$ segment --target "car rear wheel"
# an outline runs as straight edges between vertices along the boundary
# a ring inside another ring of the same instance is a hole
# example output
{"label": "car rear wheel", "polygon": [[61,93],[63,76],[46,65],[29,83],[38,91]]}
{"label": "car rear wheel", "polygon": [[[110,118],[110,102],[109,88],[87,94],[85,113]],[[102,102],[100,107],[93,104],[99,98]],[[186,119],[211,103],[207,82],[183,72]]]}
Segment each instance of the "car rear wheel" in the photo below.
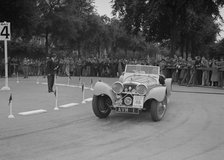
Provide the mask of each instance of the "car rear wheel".
{"label": "car rear wheel", "polygon": [[92,102],[92,108],[95,115],[100,118],[105,118],[110,114],[111,110],[110,106],[112,105],[111,99],[109,97],[105,96],[95,96],[94,94]]}
{"label": "car rear wheel", "polygon": [[155,100],[154,99],[151,103],[151,116],[152,120],[156,122],[156,121],[160,121],[164,116],[167,108],[167,98],[166,96],[163,102],[159,102]]}

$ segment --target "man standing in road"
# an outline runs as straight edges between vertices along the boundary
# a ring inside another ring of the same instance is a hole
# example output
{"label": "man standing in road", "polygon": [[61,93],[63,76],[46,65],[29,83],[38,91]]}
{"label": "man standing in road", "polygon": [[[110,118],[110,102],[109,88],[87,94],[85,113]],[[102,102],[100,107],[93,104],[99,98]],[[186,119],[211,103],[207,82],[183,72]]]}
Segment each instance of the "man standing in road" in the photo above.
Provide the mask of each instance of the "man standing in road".
{"label": "man standing in road", "polygon": [[54,53],[51,57],[47,57],[46,73],[47,74],[48,86],[48,92],[50,92],[48,93],[53,92],[54,78],[56,71],[58,68],[58,67],[55,62],[56,56]]}

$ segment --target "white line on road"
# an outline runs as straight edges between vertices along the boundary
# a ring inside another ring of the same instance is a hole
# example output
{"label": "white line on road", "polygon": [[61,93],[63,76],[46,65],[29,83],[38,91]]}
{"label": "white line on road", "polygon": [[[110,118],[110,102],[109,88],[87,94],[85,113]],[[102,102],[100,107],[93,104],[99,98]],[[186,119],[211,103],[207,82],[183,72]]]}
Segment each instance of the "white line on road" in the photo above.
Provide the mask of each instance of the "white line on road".
{"label": "white line on road", "polygon": [[[54,85],[61,86],[70,87],[77,88],[81,88],[81,86],[79,85],[73,85],[63,84],[57,83]],[[83,88],[87,89],[92,90],[90,87],[86,87],[86,86]],[[43,82],[40,84],[47,85],[47,83],[45,82]]]}
{"label": "white line on road", "polygon": [[67,104],[59,106],[61,108],[66,108],[75,106],[79,104],[80,103],[71,103]]}
{"label": "white line on road", "polygon": [[88,98],[83,101],[87,101],[86,102],[92,101],[92,98]]}
{"label": "white line on road", "polygon": [[35,114],[44,113],[48,111],[41,109],[39,110],[35,110],[24,112],[17,113],[20,115],[24,115],[23,116]]}
{"label": "white line on road", "polygon": [[57,83],[54,85],[61,86],[69,86],[67,84],[63,84]]}

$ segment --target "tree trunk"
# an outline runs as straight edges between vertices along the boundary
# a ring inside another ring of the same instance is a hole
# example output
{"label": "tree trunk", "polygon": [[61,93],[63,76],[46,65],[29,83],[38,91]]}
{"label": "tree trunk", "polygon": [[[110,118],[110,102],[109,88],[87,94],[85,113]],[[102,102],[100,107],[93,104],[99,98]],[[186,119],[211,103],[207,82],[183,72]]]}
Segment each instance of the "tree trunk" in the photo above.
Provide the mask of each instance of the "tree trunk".
{"label": "tree trunk", "polygon": [[184,55],[185,43],[185,39],[184,35],[181,35],[181,39],[180,50],[182,57]]}
{"label": "tree trunk", "polygon": [[176,40],[176,36],[175,29],[177,27],[173,27],[171,30],[171,57],[173,57],[175,53],[176,49],[175,44]]}
{"label": "tree trunk", "polygon": [[46,28],[45,38],[46,42],[45,40],[45,52],[47,57],[48,53],[49,47],[48,49],[49,43],[49,38],[48,40],[49,33],[47,29]]}
{"label": "tree trunk", "polygon": [[188,57],[189,47],[189,38],[186,38],[186,49],[185,54],[186,52],[186,59]]}
{"label": "tree trunk", "polygon": [[126,49],[125,47],[125,56],[128,57],[127,47]]}
{"label": "tree trunk", "polygon": [[81,54],[81,45],[79,41],[78,43],[78,47],[77,45],[78,49],[78,58],[80,58]]}
{"label": "tree trunk", "polygon": [[97,48],[98,52],[98,53],[100,56],[101,58],[101,45],[99,41],[98,42]]}

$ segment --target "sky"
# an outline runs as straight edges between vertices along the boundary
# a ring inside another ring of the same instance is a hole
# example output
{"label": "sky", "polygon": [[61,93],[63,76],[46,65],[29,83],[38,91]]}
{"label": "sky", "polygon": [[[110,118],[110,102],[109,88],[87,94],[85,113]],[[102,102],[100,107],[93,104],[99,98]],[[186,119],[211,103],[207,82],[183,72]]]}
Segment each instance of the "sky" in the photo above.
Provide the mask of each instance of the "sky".
{"label": "sky", "polygon": [[110,4],[111,0],[95,0],[95,3],[96,9],[100,16],[101,15],[105,15],[105,13],[108,17],[112,18],[112,13],[111,15],[112,9],[111,4],[112,6],[111,2]]}
{"label": "sky", "polygon": [[[222,40],[220,39],[224,38],[224,23],[219,22],[221,23],[220,30],[221,28],[221,30],[220,34],[219,32],[220,36],[218,34],[217,39],[218,40]],[[223,8],[221,9],[220,10],[220,14],[224,20],[224,8]]]}
{"label": "sky", "polygon": [[[108,17],[112,18],[112,13],[111,15],[112,9],[111,4],[112,6],[111,2],[110,4],[111,0],[95,0],[95,3],[96,9],[100,16],[101,15],[105,15],[105,13]],[[223,29],[223,31],[220,32],[220,37],[218,34],[217,36],[217,40],[221,40],[223,37],[224,39],[224,24],[222,22],[220,28],[222,31]],[[221,10],[220,8],[220,13],[224,20],[224,8],[222,8]]]}

